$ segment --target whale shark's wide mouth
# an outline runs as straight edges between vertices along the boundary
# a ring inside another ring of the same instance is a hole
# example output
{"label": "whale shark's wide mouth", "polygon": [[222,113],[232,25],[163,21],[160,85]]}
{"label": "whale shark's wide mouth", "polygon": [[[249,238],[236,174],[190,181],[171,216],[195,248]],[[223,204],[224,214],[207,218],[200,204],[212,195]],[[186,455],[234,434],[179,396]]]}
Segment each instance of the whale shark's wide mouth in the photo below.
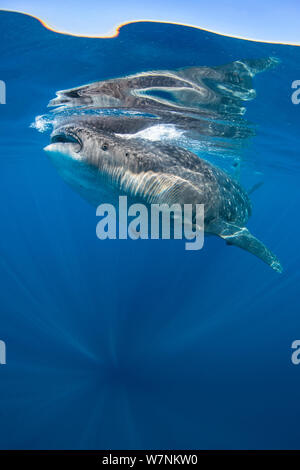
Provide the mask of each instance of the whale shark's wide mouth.
{"label": "whale shark's wide mouth", "polygon": [[82,141],[79,136],[72,132],[62,130],[58,130],[51,135],[51,139],[50,144],[44,149],[47,151],[58,151],[62,153],[76,153],[80,152],[83,146]]}
{"label": "whale shark's wide mouth", "polygon": [[76,134],[68,132],[63,132],[61,131],[59,132],[51,135],[51,144],[59,143],[68,144],[70,144],[68,143],[79,145],[81,149],[82,147],[82,142],[81,140]]}

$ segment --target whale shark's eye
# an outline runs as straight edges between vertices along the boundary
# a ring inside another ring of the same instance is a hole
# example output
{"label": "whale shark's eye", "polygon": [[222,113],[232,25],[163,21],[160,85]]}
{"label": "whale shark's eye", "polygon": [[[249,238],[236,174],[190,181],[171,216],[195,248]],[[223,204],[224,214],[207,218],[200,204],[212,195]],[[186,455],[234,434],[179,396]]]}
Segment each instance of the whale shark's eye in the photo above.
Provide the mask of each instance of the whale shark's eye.
{"label": "whale shark's eye", "polygon": [[126,157],[129,157],[129,153],[127,151],[125,154]]}
{"label": "whale shark's eye", "polygon": [[105,142],[102,146],[102,150],[104,151],[108,150],[108,146]]}

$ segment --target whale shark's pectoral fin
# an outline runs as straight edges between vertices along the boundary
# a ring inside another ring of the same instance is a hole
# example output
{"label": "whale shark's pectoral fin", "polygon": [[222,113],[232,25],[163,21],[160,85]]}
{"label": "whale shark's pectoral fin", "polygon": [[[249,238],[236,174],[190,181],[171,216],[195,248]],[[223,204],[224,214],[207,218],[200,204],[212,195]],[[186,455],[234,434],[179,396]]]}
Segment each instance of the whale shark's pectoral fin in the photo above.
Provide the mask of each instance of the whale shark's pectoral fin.
{"label": "whale shark's pectoral fin", "polygon": [[257,183],[252,186],[248,191],[248,195],[250,195],[262,186],[264,183],[265,182],[261,181]]}
{"label": "whale shark's pectoral fin", "polygon": [[280,262],[277,258],[262,242],[252,235],[246,227],[239,227],[223,221],[217,221],[209,223],[208,231],[217,235],[224,239],[228,245],[235,245],[251,253],[259,258],[271,267],[276,271],[281,273],[283,269]]}

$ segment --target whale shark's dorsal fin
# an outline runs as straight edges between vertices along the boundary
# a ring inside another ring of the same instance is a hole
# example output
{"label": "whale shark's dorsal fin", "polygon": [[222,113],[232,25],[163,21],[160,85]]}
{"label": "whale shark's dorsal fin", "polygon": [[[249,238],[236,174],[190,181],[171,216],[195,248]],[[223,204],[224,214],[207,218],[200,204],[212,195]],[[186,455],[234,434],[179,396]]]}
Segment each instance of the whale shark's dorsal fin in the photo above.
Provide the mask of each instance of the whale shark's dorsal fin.
{"label": "whale shark's dorsal fin", "polygon": [[251,234],[247,228],[234,225],[221,220],[209,223],[208,231],[217,235],[224,239],[228,245],[235,245],[251,253],[259,258],[275,270],[280,273],[283,271],[282,265],[275,255],[259,240]]}

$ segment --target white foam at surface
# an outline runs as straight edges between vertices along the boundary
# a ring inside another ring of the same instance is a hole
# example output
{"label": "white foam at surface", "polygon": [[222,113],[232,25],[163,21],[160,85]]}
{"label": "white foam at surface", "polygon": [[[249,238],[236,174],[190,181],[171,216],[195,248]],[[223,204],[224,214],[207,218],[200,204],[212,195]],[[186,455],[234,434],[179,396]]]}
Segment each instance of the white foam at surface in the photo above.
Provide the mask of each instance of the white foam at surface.
{"label": "white foam at surface", "polygon": [[123,138],[129,139],[132,138],[140,138],[152,141],[168,140],[172,140],[180,138],[185,132],[179,130],[173,125],[163,124],[159,124],[145,129],[134,134],[115,134]]}

